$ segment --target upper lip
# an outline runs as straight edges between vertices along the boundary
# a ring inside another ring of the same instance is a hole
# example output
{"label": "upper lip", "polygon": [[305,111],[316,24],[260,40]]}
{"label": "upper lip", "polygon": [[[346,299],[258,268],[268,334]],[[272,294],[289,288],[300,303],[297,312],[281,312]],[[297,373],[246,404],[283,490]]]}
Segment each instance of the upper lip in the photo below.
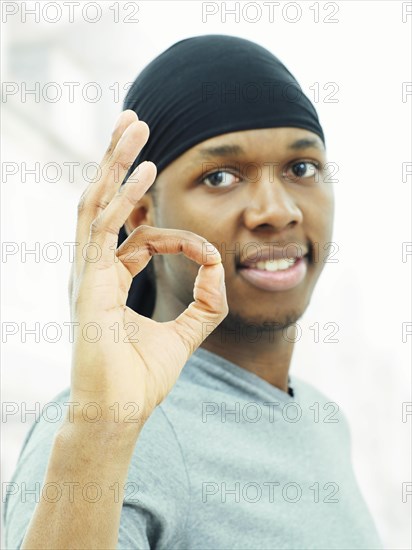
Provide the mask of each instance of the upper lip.
{"label": "upper lip", "polygon": [[250,265],[269,260],[286,259],[291,259],[300,258],[307,255],[308,251],[307,247],[300,245],[297,243],[289,243],[281,247],[261,248],[245,256],[241,261],[239,265],[244,266]]}

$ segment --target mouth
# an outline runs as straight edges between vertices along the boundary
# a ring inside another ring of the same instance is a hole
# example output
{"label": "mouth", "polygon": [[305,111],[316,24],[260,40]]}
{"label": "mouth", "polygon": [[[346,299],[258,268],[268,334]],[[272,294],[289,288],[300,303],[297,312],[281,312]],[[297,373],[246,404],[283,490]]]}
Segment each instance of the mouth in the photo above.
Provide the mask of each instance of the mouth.
{"label": "mouth", "polygon": [[303,281],[306,275],[309,258],[309,253],[301,257],[285,258],[261,261],[254,263],[249,262],[245,265],[238,265],[237,269],[241,277],[250,284],[260,289],[268,291],[285,291],[296,287]]}

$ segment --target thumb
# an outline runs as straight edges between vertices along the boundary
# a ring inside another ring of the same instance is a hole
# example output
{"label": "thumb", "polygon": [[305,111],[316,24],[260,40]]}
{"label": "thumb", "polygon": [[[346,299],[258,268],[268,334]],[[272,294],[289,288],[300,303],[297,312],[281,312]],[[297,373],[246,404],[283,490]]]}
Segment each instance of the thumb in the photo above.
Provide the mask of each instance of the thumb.
{"label": "thumb", "polygon": [[195,282],[193,295],[195,300],[174,321],[175,329],[185,344],[189,349],[191,355],[206,338],[221,322],[227,315],[229,311],[227,300],[223,264],[220,262],[212,265],[202,265],[199,270]]}

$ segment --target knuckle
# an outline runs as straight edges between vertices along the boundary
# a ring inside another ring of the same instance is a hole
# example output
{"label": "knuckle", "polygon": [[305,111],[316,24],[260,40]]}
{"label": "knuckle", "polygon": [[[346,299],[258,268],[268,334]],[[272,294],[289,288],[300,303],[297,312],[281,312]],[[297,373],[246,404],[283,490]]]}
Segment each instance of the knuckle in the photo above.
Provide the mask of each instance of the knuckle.
{"label": "knuckle", "polygon": [[126,172],[129,170],[133,163],[125,159],[119,158],[117,161],[118,164],[121,171]]}
{"label": "knuckle", "polygon": [[154,229],[151,226],[147,225],[140,225],[133,231],[138,234],[140,233],[144,233],[151,229]]}
{"label": "knuckle", "polygon": [[81,196],[77,206],[77,212],[79,216],[84,212],[86,205],[86,190]]}
{"label": "knuckle", "polygon": [[136,203],[136,201],[126,193],[123,193],[121,189],[118,193],[118,195],[121,195],[121,199],[126,202],[131,206],[134,207]]}
{"label": "knuckle", "polygon": [[91,223],[90,229],[90,233],[93,237],[97,237],[103,233],[108,234],[112,234],[118,236],[119,229],[113,226],[109,221],[105,220],[99,216]]}
{"label": "knuckle", "polygon": [[191,231],[187,230],[180,230],[182,237],[191,238],[189,239],[198,238],[200,237],[195,233]]}
{"label": "knuckle", "polygon": [[113,154],[115,148],[116,138],[115,131],[114,129],[111,135],[111,139],[109,144],[106,149],[104,155],[104,159],[105,157],[106,161],[110,160]]}
{"label": "knuckle", "polygon": [[96,198],[93,203],[93,205],[96,209],[101,210],[105,210],[108,205],[110,201],[106,199],[102,198]]}
{"label": "knuckle", "polygon": [[114,148],[114,141],[113,137],[114,137],[112,134],[112,140],[107,148],[105,152],[105,156],[106,158],[110,158],[113,152]]}
{"label": "knuckle", "polygon": [[99,234],[102,230],[102,223],[100,218],[98,217],[93,220],[90,226],[90,230],[91,234],[95,236]]}
{"label": "knuckle", "polygon": [[119,171],[128,171],[132,165],[132,162],[121,155],[112,155],[110,159],[109,160],[110,163],[109,168],[110,170],[116,173]]}
{"label": "knuckle", "polygon": [[204,245],[208,243],[207,239],[201,236],[194,232],[187,230],[181,230],[181,240],[193,242],[191,243],[198,243]]}
{"label": "knuckle", "polygon": [[104,198],[99,197],[92,199],[88,199],[85,192],[80,199],[77,208],[77,213],[79,218],[83,214],[89,210],[95,212],[104,211],[108,205],[110,201]]}

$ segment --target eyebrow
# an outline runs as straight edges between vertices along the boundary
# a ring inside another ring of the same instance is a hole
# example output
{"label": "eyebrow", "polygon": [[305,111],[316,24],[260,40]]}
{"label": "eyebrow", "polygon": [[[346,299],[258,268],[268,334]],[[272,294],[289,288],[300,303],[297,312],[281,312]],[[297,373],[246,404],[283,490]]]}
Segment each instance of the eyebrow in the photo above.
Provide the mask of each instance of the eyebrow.
{"label": "eyebrow", "polygon": [[315,139],[303,138],[296,141],[290,145],[289,144],[288,149],[298,150],[313,147],[323,150],[323,148],[319,141]]}
{"label": "eyebrow", "polygon": [[229,145],[224,145],[212,147],[203,148],[198,151],[202,156],[209,157],[217,156],[224,157],[241,155],[245,153],[244,149],[237,145],[231,145],[227,144]]}
{"label": "eyebrow", "polygon": [[[232,144],[203,148],[199,150],[200,155],[206,157],[222,157],[237,156],[245,154],[245,150],[241,146]],[[316,139],[303,138],[294,142],[288,146],[288,149],[299,150],[314,147],[320,150],[323,150],[323,148]]]}

